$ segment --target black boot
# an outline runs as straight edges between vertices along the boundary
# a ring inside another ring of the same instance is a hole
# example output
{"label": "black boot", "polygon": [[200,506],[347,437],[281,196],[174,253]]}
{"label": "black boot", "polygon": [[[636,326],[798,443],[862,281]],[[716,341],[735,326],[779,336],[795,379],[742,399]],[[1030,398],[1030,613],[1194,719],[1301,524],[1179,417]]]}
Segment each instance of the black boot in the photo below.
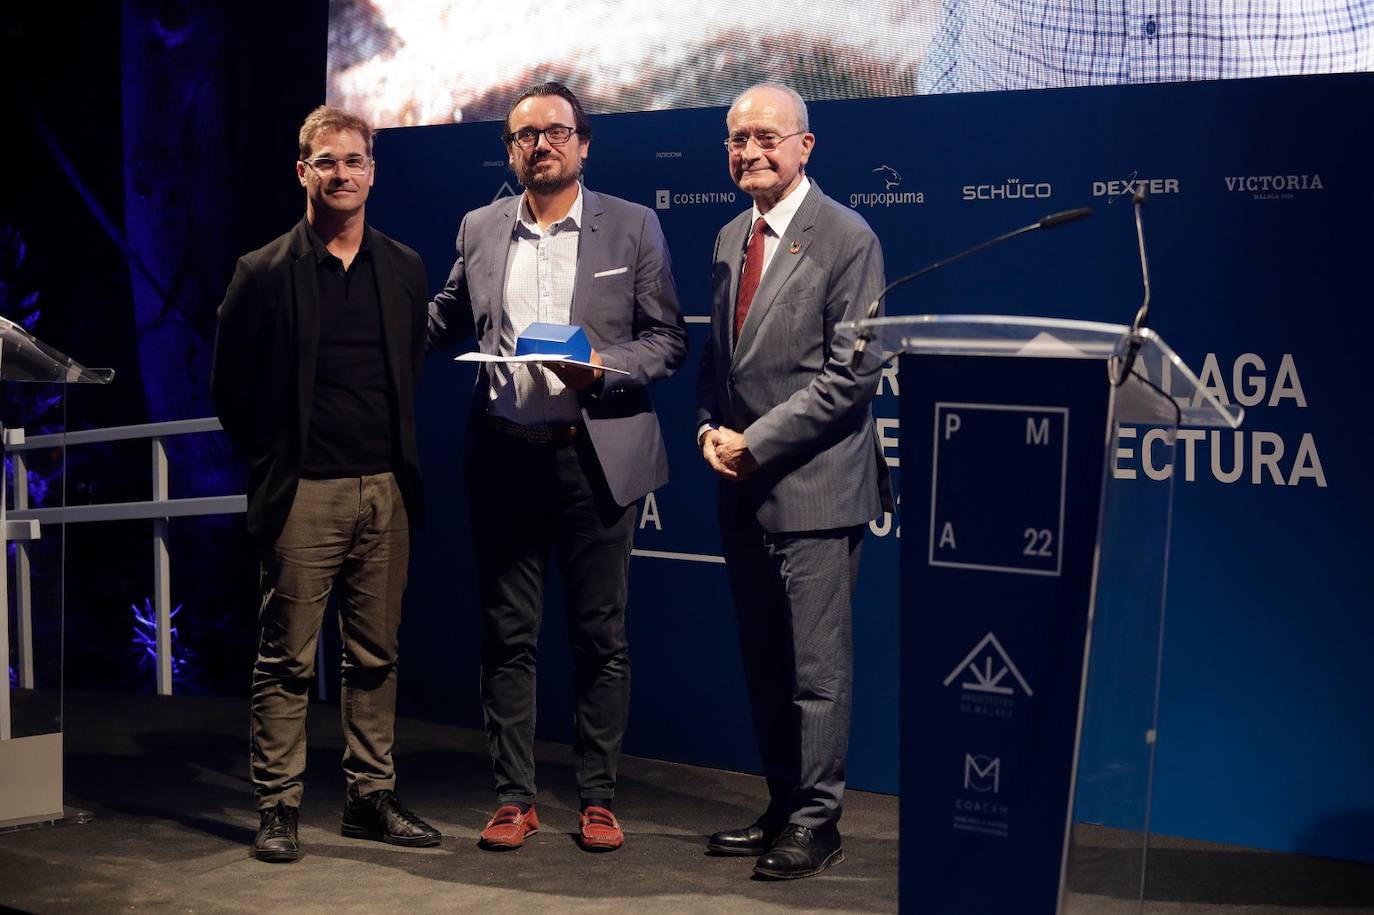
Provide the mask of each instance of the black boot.
{"label": "black boot", "polygon": [[261,811],[261,822],[253,844],[255,855],[261,861],[277,863],[297,861],[302,854],[298,836],[298,808],[278,801],[275,806]]}
{"label": "black boot", "polygon": [[429,847],[440,845],[441,834],[411,811],[405,808],[393,791],[384,789],[356,798],[351,789],[348,794],[342,820],[342,835],[346,837],[371,839],[408,847]]}

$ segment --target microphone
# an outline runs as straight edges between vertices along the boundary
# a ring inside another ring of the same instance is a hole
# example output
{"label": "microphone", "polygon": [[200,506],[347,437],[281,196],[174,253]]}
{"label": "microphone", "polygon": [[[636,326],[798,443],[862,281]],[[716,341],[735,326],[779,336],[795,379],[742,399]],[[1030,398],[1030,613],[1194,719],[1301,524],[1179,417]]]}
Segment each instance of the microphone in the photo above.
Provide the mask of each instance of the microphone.
{"label": "microphone", "polygon": [[1143,293],[1143,300],[1129,330],[1125,354],[1120,363],[1120,370],[1111,376],[1112,383],[1117,387],[1121,386],[1129,375],[1141,345],[1140,332],[1146,326],[1151,296],[1151,287],[1143,228],[1142,208],[1148,195],[1143,182],[1138,182],[1132,198],[1142,273]]}
{"label": "microphone", "polygon": [[[887,284],[867,308],[864,320],[871,320],[876,317],[882,302],[889,292],[915,279],[999,244],[1017,236],[1042,229],[1050,229],[1092,215],[1092,208],[1082,207],[1050,214],[1037,221],[986,241],[899,278]],[[851,368],[857,368],[874,334],[866,327],[857,337],[852,353]]]}

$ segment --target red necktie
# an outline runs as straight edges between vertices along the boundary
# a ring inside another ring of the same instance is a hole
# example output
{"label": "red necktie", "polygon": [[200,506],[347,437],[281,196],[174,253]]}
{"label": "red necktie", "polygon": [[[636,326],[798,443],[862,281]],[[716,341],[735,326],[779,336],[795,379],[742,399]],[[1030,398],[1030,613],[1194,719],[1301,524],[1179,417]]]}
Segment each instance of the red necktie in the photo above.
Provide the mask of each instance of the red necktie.
{"label": "red necktie", "polygon": [[756,220],[747,246],[744,266],[738,290],[734,320],[734,340],[738,341],[739,336],[760,281],[763,267],[764,251],[765,219],[761,217]]}

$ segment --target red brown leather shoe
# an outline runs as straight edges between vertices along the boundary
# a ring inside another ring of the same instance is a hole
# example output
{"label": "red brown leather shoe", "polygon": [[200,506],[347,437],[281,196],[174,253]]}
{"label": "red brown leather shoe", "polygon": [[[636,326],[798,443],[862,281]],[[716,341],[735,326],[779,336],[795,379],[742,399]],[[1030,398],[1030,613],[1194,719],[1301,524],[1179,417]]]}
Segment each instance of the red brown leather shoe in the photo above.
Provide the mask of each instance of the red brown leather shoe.
{"label": "red brown leather shoe", "polygon": [[479,841],[479,847],[490,850],[511,850],[521,847],[527,837],[539,831],[539,823],[535,809],[532,805],[527,812],[522,813],[517,805],[503,805],[497,809],[482,832]]}
{"label": "red brown leather shoe", "polygon": [[587,806],[580,815],[580,844],[585,851],[603,852],[616,850],[622,846],[625,838],[622,828],[611,811],[600,806]]}

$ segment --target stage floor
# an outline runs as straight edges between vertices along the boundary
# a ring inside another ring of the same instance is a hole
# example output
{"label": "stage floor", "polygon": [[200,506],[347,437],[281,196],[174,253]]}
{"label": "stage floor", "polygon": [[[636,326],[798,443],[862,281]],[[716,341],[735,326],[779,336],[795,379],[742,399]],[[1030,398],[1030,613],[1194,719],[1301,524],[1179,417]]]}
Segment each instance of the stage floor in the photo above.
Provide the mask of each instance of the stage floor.
{"label": "stage floor", "polygon": [[[439,849],[404,849],[339,836],[343,785],[338,765],[342,747],[335,706],[311,705],[308,785],[300,819],[305,858],[291,865],[268,865],[252,859],[249,848],[257,825],[247,775],[247,700],[69,693],[66,706],[66,805],[94,814],[91,823],[0,834],[0,905],[27,912],[109,913],[118,911],[241,912],[595,912],[631,909],[655,913],[890,912],[897,910],[898,815],[896,797],[851,791],[842,825],[848,861],[816,878],[781,883],[750,880],[752,859],[707,857],[703,837],[718,827],[746,824],[763,806],[763,784],[757,777],[631,757],[623,759],[616,809],[628,833],[624,849],[596,856],[578,849],[571,751],[562,745],[538,745],[542,831],[516,852],[488,853],[475,844],[492,806],[488,760],[480,732],[408,719],[397,724],[398,790],[405,803],[444,832]],[[1147,913],[1289,914],[1374,912],[1374,867],[1160,838],[1152,854]],[[1093,893],[1091,859],[1071,911],[1107,915],[1134,910],[1132,903]],[[1088,836],[1108,862],[1119,837],[1102,830]]]}

